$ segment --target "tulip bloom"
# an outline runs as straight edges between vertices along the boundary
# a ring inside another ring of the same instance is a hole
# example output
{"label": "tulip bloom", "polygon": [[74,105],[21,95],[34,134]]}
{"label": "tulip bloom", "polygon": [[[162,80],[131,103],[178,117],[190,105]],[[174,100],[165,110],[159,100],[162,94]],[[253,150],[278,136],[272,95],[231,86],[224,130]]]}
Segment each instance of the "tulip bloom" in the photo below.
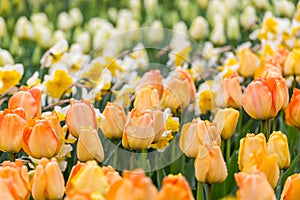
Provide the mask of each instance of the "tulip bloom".
{"label": "tulip bloom", "polygon": [[286,179],[284,186],[281,196],[280,200],[295,200],[299,199],[300,193],[299,187],[300,185],[300,174],[294,174],[290,176]]}
{"label": "tulip bloom", "polygon": [[37,117],[41,115],[41,92],[40,90],[36,88],[32,88],[28,89],[27,87],[21,87],[19,92],[15,93],[9,100],[8,104],[8,108],[12,110],[18,108],[23,108],[25,113],[26,117],[27,120],[37,116]]}
{"label": "tulip bloom", "polygon": [[273,78],[272,77],[265,79],[259,79],[249,84],[242,98],[242,104],[244,109],[252,118],[264,120],[273,118],[277,115],[279,111],[287,105],[288,101],[288,88],[286,82],[282,77],[278,78]]}
{"label": "tulip bloom", "polygon": [[153,127],[155,135],[154,140],[153,138],[153,143],[155,143],[159,141],[164,131],[165,125],[164,120],[164,116],[162,111],[160,110],[147,110],[146,113],[150,114],[151,118],[153,121]]}
{"label": "tulip bloom", "polygon": [[72,135],[77,138],[79,134],[81,127],[85,127],[89,126],[93,128],[94,129],[98,130],[98,126],[97,122],[96,115],[94,108],[89,102],[82,99],[81,101],[77,101],[71,98],[70,103],[70,107],[66,115],[66,123],[69,130]]}
{"label": "tulip bloom", "polygon": [[93,196],[103,197],[104,198],[107,192],[109,186],[103,171],[101,167],[98,165],[96,161],[88,161],[84,164],[79,162],[73,167],[66,185],[66,192],[67,196],[71,195],[73,193],[79,193],[83,192]]}
{"label": "tulip bloom", "polygon": [[282,67],[284,67],[285,62],[289,53],[289,50],[287,48],[281,47],[283,48],[278,48],[275,52],[275,53],[272,59],[275,63],[279,64]]}
{"label": "tulip bloom", "polygon": [[256,135],[252,133],[248,133],[245,137],[240,140],[240,146],[239,150],[238,161],[239,169],[242,170],[251,153],[252,153],[256,150],[263,149],[261,150],[266,152],[267,147],[266,146],[266,139],[263,133]]}
{"label": "tulip bloom", "polygon": [[[14,198],[15,199],[19,199],[17,198],[24,199],[29,199],[30,193],[30,186],[28,172],[27,167],[23,165],[21,161],[11,162],[6,161],[2,163],[2,167],[0,169],[0,180],[5,180],[5,181],[11,189],[13,189],[18,197]],[[3,191],[1,185],[0,193],[4,192]]]}
{"label": "tulip bloom", "polygon": [[226,164],[223,157],[222,152],[219,146],[214,146],[206,145],[204,146],[199,148],[199,151],[196,158],[194,163],[195,171],[195,176],[197,180],[203,183],[207,183],[211,184],[216,183],[223,182],[226,178],[228,174]]}
{"label": "tulip bloom", "polygon": [[285,115],[286,123],[290,126],[291,126],[295,127],[300,128],[300,90],[296,88],[294,88],[293,93],[293,95],[286,109],[285,110]]}
{"label": "tulip bloom", "polygon": [[153,121],[151,117],[151,115],[144,111],[135,108],[127,115],[127,120],[125,125],[122,139],[122,143],[125,148],[136,150],[137,149],[144,149],[148,148],[153,141],[155,137],[155,134],[153,125]]}
{"label": "tulip bloom", "polygon": [[25,128],[26,124],[25,114],[23,110],[24,109],[19,108],[14,110],[5,109],[5,110],[0,112],[0,147],[1,151],[9,152],[12,153],[16,153],[20,151],[21,147],[21,143],[23,135],[23,132]]}
{"label": "tulip bloom", "polygon": [[76,153],[77,153],[78,160],[85,162],[86,161],[95,159],[96,161],[100,162],[102,161],[104,157],[104,153],[102,144],[98,135],[98,132],[90,127],[82,127],[79,136],[77,145],[77,149]]}
{"label": "tulip bloom", "polygon": [[123,131],[125,124],[126,120],[126,116],[124,110],[124,108],[115,103],[111,103],[109,101],[106,105],[104,110],[102,114],[104,115],[105,119],[100,125],[100,128],[103,133],[107,138],[112,139],[121,139],[122,137]]}
{"label": "tulip bloom", "polygon": [[276,200],[275,196],[273,188],[272,188],[267,179],[264,173],[257,170],[252,174],[247,174],[243,172],[237,173],[236,172],[234,176],[237,184],[239,188],[236,195],[237,196],[237,200],[245,200],[262,199],[262,200],[266,199],[271,200]]}
{"label": "tulip bloom", "polygon": [[182,200],[193,200],[194,198],[190,187],[185,177],[180,174],[176,175],[169,175],[164,178],[162,183],[162,187],[160,191],[159,190],[158,198],[156,199],[161,200],[173,199]]}
{"label": "tulip bloom", "polygon": [[286,59],[282,70],[284,75],[300,75],[300,67],[299,69],[300,61],[300,57],[299,59],[300,54],[300,50],[296,48],[294,48],[288,55]]}
{"label": "tulip bloom", "polygon": [[102,169],[106,178],[106,179],[110,186],[111,186],[116,182],[121,179],[122,179],[122,178],[116,170],[115,172],[115,169],[110,166],[103,166]]}
{"label": "tulip bloom", "polygon": [[[31,120],[29,120],[24,130],[24,133],[22,141],[22,146],[24,150],[28,155],[33,157],[36,158],[43,158],[41,157],[51,158],[57,154],[59,150],[60,144],[60,140],[59,142],[60,136],[58,132],[57,134],[55,127],[52,126],[53,122],[54,121],[49,121],[45,118],[39,117],[41,118],[35,118]],[[56,117],[57,122],[59,123],[59,118],[54,112],[52,117]]]}
{"label": "tulip bloom", "polygon": [[166,86],[165,86],[162,104],[164,107],[168,107],[172,109],[173,110],[175,110],[179,108],[183,109],[188,106],[190,102],[195,100],[196,91],[194,83],[191,76],[186,72],[183,70],[177,70],[175,74],[171,76]]}
{"label": "tulip bloom", "polygon": [[234,74],[227,78],[224,78],[221,83],[220,88],[217,94],[216,99],[216,105],[222,107],[229,107],[238,108],[241,106],[242,92],[238,75],[236,74]]}
{"label": "tulip bloom", "polygon": [[0,178],[0,199],[13,200],[18,199],[16,200],[20,199],[17,193],[18,189],[10,186],[14,184],[14,181],[11,179],[8,180]]}
{"label": "tulip bloom", "polygon": [[257,150],[250,154],[250,155],[242,171],[250,174],[253,173],[257,169],[265,174],[271,186],[274,188],[276,187],[279,177],[280,174],[279,167],[277,164],[276,155],[274,154],[269,155],[261,149]]}
{"label": "tulip bloom", "polygon": [[144,88],[140,90],[138,94],[136,96],[134,103],[134,107],[137,108],[144,110],[153,109],[157,108],[158,107],[160,102],[159,101],[159,95],[156,89],[152,89],[148,87],[144,87]]}
{"label": "tulip bloom", "polygon": [[236,110],[232,108],[224,108],[226,109],[222,109],[218,110],[213,122],[216,124],[217,124],[218,129],[221,134],[221,137],[224,139],[230,139],[233,134],[237,125],[239,117],[239,111]]}
{"label": "tulip bloom", "polygon": [[280,131],[274,131],[270,136],[267,145],[269,155],[270,154],[275,154],[276,156],[277,162],[280,168],[283,169],[289,167],[290,163],[290,156],[288,144],[287,136]]}
{"label": "tulip bloom", "polygon": [[269,77],[277,78],[281,78],[282,76],[282,74],[281,67],[277,65],[274,61],[268,61],[264,63],[256,70],[254,77],[254,80],[256,80],[260,78],[264,78],[265,79]]}
{"label": "tulip bloom", "polygon": [[63,175],[55,158],[50,159],[52,160],[45,159],[47,158],[42,158],[39,163],[39,164],[36,168],[36,170],[32,180],[32,190],[31,188],[32,195],[34,199],[62,199],[62,198],[64,194],[64,180]]}
{"label": "tulip bloom", "polygon": [[259,66],[260,64],[260,60],[258,56],[254,53],[247,47],[244,48],[243,48],[238,52],[238,56],[239,64],[238,72],[241,76],[246,77],[253,76],[256,70]]}
{"label": "tulip bloom", "polygon": [[142,88],[143,89],[145,87],[149,87],[153,90],[154,89],[156,89],[159,95],[159,98],[161,98],[163,94],[164,89],[163,84],[162,82],[163,78],[160,71],[158,70],[151,70],[148,72],[144,73],[144,74],[138,82],[137,85],[137,89],[135,93],[138,94]]}
{"label": "tulip bloom", "polygon": [[106,198],[107,200],[132,199],[137,199],[150,200],[157,199],[157,195],[158,195],[157,189],[153,184],[150,178],[146,176],[143,170],[139,169],[132,171],[124,171],[123,174],[123,179],[121,179],[111,186],[107,194]]}

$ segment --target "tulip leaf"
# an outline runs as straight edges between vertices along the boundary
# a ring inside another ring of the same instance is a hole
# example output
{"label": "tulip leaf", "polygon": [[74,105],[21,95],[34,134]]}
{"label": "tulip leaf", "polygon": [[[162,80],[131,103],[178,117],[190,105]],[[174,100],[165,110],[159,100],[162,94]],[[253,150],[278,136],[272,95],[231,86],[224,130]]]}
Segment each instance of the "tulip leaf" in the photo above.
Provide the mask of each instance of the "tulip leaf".
{"label": "tulip leaf", "polygon": [[195,172],[194,163],[194,159],[189,159],[186,165],[185,164],[185,169],[183,173],[183,174],[186,178],[189,183],[190,187],[192,188],[190,189],[195,189],[196,191],[196,187]]}
{"label": "tulip leaf", "polygon": [[291,159],[292,161],[293,159],[297,154],[298,156],[299,150],[299,138],[300,140],[299,134],[296,128],[288,126],[287,125],[287,129],[286,133],[288,140],[289,147]]}

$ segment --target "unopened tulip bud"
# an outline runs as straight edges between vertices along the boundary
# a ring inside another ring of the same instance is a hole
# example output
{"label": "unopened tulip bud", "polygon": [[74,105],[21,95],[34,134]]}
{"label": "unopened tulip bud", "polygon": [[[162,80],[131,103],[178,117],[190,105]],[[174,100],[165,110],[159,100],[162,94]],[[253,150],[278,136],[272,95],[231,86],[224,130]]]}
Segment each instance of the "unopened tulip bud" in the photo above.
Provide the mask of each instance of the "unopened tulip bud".
{"label": "unopened tulip bud", "polygon": [[300,68],[298,67],[300,63],[300,50],[298,49],[293,49],[293,50],[288,53],[290,54],[288,54],[283,67],[283,71],[282,69],[284,75],[300,75]]}
{"label": "unopened tulip bud", "polygon": [[287,125],[292,126],[298,128],[300,128],[300,90],[296,88],[294,88],[293,93],[293,95],[286,109],[285,110],[285,117]]}
{"label": "unopened tulip bud", "polygon": [[197,16],[193,21],[190,28],[189,32],[192,38],[196,40],[200,40],[207,36],[208,30],[208,22],[201,16]]}
{"label": "unopened tulip bud", "polygon": [[3,38],[6,34],[6,25],[5,21],[1,16],[0,19],[0,38]]}
{"label": "unopened tulip bud", "polygon": [[228,16],[227,23],[227,36],[229,40],[236,41],[240,39],[241,35],[240,27],[239,23],[238,18],[234,16],[230,16],[229,18]]}
{"label": "unopened tulip bud", "polygon": [[295,200],[299,198],[300,194],[300,190],[298,189],[300,186],[300,174],[294,174],[290,176],[286,179],[284,186],[281,196],[280,200]]}
{"label": "unopened tulip bud", "polygon": [[70,17],[72,18],[75,26],[81,25],[83,21],[83,15],[80,10],[79,8],[72,8],[69,12]]}
{"label": "unopened tulip bud", "polygon": [[15,28],[15,34],[17,38],[22,39],[31,39],[33,40],[35,36],[35,32],[32,24],[27,18],[23,16],[24,17],[20,17],[16,23]]}
{"label": "unopened tulip bud", "polygon": [[73,28],[74,26],[74,21],[72,17],[67,13],[66,12],[63,12],[59,13],[59,14],[57,18],[57,24],[59,29],[62,30],[67,31]]}
{"label": "unopened tulip bud", "polygon": [[149,30],[148,34],[148,38],[151,43],[157,43],[161,42],[164,38],[164,31],[163,26],[161,21],[157,20],[155,20],[152,24]]}
{"label": "unopened tulip bud", "polygon": [[286,1],[274,1],[274,5],[275,11],[277,14],[290,18],[292,17],[295,11],[295,6],[293,2],[288,1],[284,0]]}
{"label": "unopened tulip bud", "polygon": [[238,72],[241,76],[246,77],[253,76],[256,70],[259,66],[260,64],[260,60],[258,56],[254,53],[247,47],[243,47],[238,53],[238,59],[239,65]]}
{"label": "unopened tulip bud", "polygon": [[232,108],[227,108],[223,109],[219,109],[215,117],[213,122],[216,123],[222,138],[225,139],[230,139],[233,134],[237,125],[239,118],[239,111],[236,110]]}
{"label": "unopened tulip bud", "polygon": [[148,87],[145,87],[139,91],[134,102],[134,107],[137,108],[144,110],[149,110],[154,109],[158,107],[160,102],[159,101],[159,95],[156,89],[152,90],[152,89]]}
{"label": "unopened tulip bud", "polygon": [[76,38],[76,43],[80,45],[84,53],[88,53],[90,51],[91,47],[91,36],[89,32],[81,32],[83,33],[78,34]]}
{"label": "unopened tulip bud", "polygon": [[220,21],[216,22],[211,33],[210,37],[210,41],[214,44],[219,46],[225,44],[226,40],[225,32],[224,27],[224,26],[223,22],[218,22]]}
{"label": "unopened tulip bud", "polygon": [[15,62],[12,56],[9,51],[0,48],[0,66],[11,65],[15,64]]}

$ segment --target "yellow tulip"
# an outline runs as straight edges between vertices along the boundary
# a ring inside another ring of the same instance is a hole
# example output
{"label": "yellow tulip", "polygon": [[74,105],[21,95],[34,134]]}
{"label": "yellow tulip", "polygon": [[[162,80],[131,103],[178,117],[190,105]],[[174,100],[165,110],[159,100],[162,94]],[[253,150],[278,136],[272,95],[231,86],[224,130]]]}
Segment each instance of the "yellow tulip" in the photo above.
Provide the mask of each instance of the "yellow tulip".
{"label": "yellow tulip", "polygon": [[287,136],[280,131],[274,131],[270,136],[267,145],[268,149],[268,153],[270,154],[274,153],[276,155],[278,166],[282,169],[289,167],[290,163],[290,156],[288,144]]}
{"label": "yellow tulip", "polygon": [[238,52],[238,56],[239,64],[238,72],[241,76],[246,77],[253,76],[256,70],[259,66],[260,64],[260,60],[258,56],[254,53],[247,47],[244,48],[243,48]]}
{"label": "yellow tulip", "polygon": [[245,137],[240,140],[240,146],[239,150],[238,161],[239,169],[242,170],[251,153],[252,153],[256,150],[263,149],[261,150],[266,152],[267,148],[266,143],[266,139],[263,133],[256,135],[252,133],[248,133]]}
{"label": "yellow tulip", "polygon": [[239,117],[239,111],[236,110],[232,108],[227,108],[223,109],[219,109],[213,121],[213,122],[217,124],[217,129],[218,127],[219,132],[221,132],[221,137],[224,139],[230,139],[233,134],[237,125]]}
{"label": "yellow tulip", "polygon": [[156,89],[153,89],[153,90],[149,87],[143,87],[136,96],[134,103],[134,107],[137,108],[144,110],[153,109],[157,108],[158,107],[160,102],[159,101],[159,95]]}
{"label": "yellow tulip", "polygon": [[64,194],[64,180],[63,175],[55,158],[49,160],[45,158],[42,158],[39,163],[39,164],[36,168],[36,170],[32,180],[32,188],[31,190],[33,198],[41,200],[46,199],[62,199],[62,198]]}
{"label": "yellow tulip", "polygon": [[300,50],[298,48],[294,48],[293,50],[289,52],[284,63],[283,67],[282,71],[283,70],[284,75],[300,75],[300,70],[299,66],[300,62],[299,55],[300,57]]}
{"label": "yellow tulip", "polygon": [[281,196],[280,200],[298,200],[300,195],[300,189],[299,191],[300,183],[300,174],[294,174],[290,176],[286,179],[284,186]]}

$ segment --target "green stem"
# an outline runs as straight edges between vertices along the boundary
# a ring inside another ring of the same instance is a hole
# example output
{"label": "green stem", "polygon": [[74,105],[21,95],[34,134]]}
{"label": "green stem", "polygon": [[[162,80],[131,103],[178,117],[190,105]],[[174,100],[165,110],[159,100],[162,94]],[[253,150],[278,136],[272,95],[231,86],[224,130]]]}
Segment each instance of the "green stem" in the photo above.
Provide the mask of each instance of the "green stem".
{"label": "green stem", "polygon": [[133,170],[135,165],[135,152],[133,149],[131,156],[130,169]]}
{"label": "green stem", "polygon": [[266,139],[268,139],[270,134],[270,120],[268,119],[265,121],[266,125]]}
{"label": "green stem", "polygon": [[141,154],[142,158],[141,165],[142,163],[142,169],[143,167],[144,171],[146,171],[147,163],[146,165],[147,161],[147,153],[148,153],[147,149],[143,149],[145,150],[142,150]]}
{"label": "green stem", "polygon": [[118,149],[118,142],[116,139],[114,142],[114,151],[113,166],[115,168],[117,168],[117,158],[118,154],[117,156],[118,152],[117,153]]}
{"label": "green stem", "polygon": [[293,76],[292,88],[296,88],[297,86],[297,82],[296,78],[297,78],[295,74]]}
{"label": "green stem", "polygon": [[11,162],[15,162],[16,157],[16,153],[10,153],[10,160]]}
{"label": "green stem", "polygon": [[211,200],[211,185],[210,184],[206,185],[208,186],[207,191],[207,200]]}
{"label": "green stem", "polygon": [[230,159],[231,144],[231,142],[230,137],[228,140],[227,138],[226,152],[226,162],[228,163]]}
{"label": "green stem", "polygon": [[204,184],[199,181],[198,182],[197,187],[197,200],[204,200],[203,185]]}
{"label": "green stem", "polygon": [[263,133],[264,133],[264,120],[261,120],[260,132]]}

